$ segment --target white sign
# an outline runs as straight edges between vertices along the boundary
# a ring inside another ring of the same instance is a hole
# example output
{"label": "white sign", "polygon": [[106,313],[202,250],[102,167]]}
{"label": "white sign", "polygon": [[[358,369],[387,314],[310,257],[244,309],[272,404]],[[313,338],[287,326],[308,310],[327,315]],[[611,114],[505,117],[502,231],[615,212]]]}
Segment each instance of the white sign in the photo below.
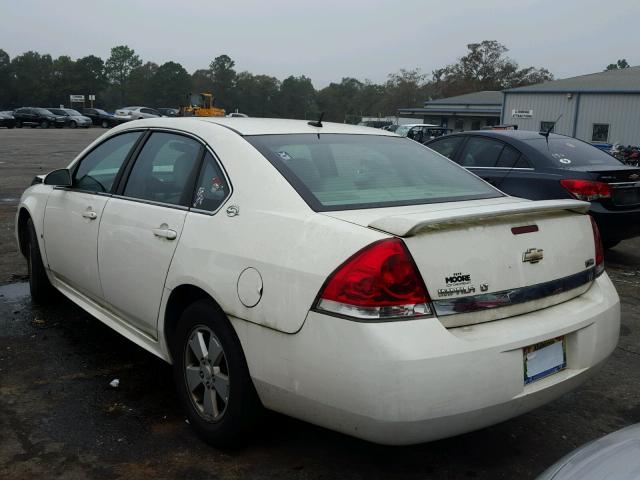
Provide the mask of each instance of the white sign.
{"label": "white sign", "polygon": [[515,118],[532,118],[533,116],[533,110],[529,110],[513,109],[512,112],[512,117]]}
{"label": "white sign", "polygon": [[90,101],[95,101],[95,95],[91,94],[88,97]]}
{"label": "white sign", "polygon": [[85,98],[85,96],[83,95],[70,95],[70,101],[73,102],[84,102]]}

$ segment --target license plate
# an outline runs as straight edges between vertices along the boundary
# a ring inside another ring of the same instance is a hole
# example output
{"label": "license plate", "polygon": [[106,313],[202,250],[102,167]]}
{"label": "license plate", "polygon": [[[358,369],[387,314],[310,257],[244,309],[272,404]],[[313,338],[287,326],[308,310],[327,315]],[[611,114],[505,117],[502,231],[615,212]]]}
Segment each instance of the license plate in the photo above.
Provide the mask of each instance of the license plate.
{"label": "license plate", "polygon": [[565,337],[558,337],[553,339],[523,348],[524,378],[524,385],[528,384],[557,372],[566,368],[566,344]]}

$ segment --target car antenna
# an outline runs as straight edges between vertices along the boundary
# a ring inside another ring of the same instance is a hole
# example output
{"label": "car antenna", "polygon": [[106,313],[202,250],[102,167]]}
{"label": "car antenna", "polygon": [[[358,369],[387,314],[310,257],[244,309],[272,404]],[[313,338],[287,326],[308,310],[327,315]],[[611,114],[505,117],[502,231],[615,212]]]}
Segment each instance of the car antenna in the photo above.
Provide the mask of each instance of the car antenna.
{"label": "car antenna", "polygon": [[563,115],[562,112],[548,129],[544,132],[539,132],[539,134],[545,137],[548,146],[548,142],[549,136],[551,132],[555,127],[555,126],[560,119]]}
{"label": "car antenna", "polygon": [[318,120],[316,121],[312,121],[308,122],[308,125],[316,127],[323,127],[322,122],[325,112],[323,112],[325,111],[321,112]]}

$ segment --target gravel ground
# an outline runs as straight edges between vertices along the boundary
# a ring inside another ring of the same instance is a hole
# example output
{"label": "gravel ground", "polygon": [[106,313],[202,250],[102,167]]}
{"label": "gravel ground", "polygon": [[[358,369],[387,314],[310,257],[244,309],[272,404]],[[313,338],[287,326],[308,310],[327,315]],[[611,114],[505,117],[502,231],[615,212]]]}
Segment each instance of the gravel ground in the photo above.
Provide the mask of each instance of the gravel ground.
{"label": "gravel ground", "polygon": [[[104,130],[0,130],[0,478],[135,479],[139,478],[244,479],[334,479],[532,479],[549,465],[579,445],[640,420],[640,239],[624,242],[607,254],[607,269],[622,298],[622,324],[620,344],[599,374],[575,391],[539,409],[499,425],[449,439],[411,447],[386,447],[374,445],[276,414],[269,414],[246,448],[223,452],[199,442],[179,411],[167,366],[62,298],[50,307],[32,307],[24,277],[26,270],[12,237],[16,200],[34,175],[64,166],[86,145]],[[121,381],[118,389],[108,386],[115,377]]]}

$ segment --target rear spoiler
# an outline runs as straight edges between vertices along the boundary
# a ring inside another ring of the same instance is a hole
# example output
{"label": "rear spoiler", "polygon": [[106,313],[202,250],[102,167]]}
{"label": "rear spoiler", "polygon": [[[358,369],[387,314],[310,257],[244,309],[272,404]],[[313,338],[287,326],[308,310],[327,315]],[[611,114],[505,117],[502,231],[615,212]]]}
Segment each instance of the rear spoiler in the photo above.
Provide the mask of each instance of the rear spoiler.
{"label": "rear spoiler", "polygon": [[423,230],[448,228],[461,225],[478,224],[496,218],[512,217],[516,218],[533,214],[542,214],[565,211],[583,214],[589,210],[590,203],[577,200],[568,200],[520,201],[510,203],[494,205],[485,205],[428,212],[422,212],[385,216],[370,222],[368,227],[402,237],[407,237],[415,235]]}

